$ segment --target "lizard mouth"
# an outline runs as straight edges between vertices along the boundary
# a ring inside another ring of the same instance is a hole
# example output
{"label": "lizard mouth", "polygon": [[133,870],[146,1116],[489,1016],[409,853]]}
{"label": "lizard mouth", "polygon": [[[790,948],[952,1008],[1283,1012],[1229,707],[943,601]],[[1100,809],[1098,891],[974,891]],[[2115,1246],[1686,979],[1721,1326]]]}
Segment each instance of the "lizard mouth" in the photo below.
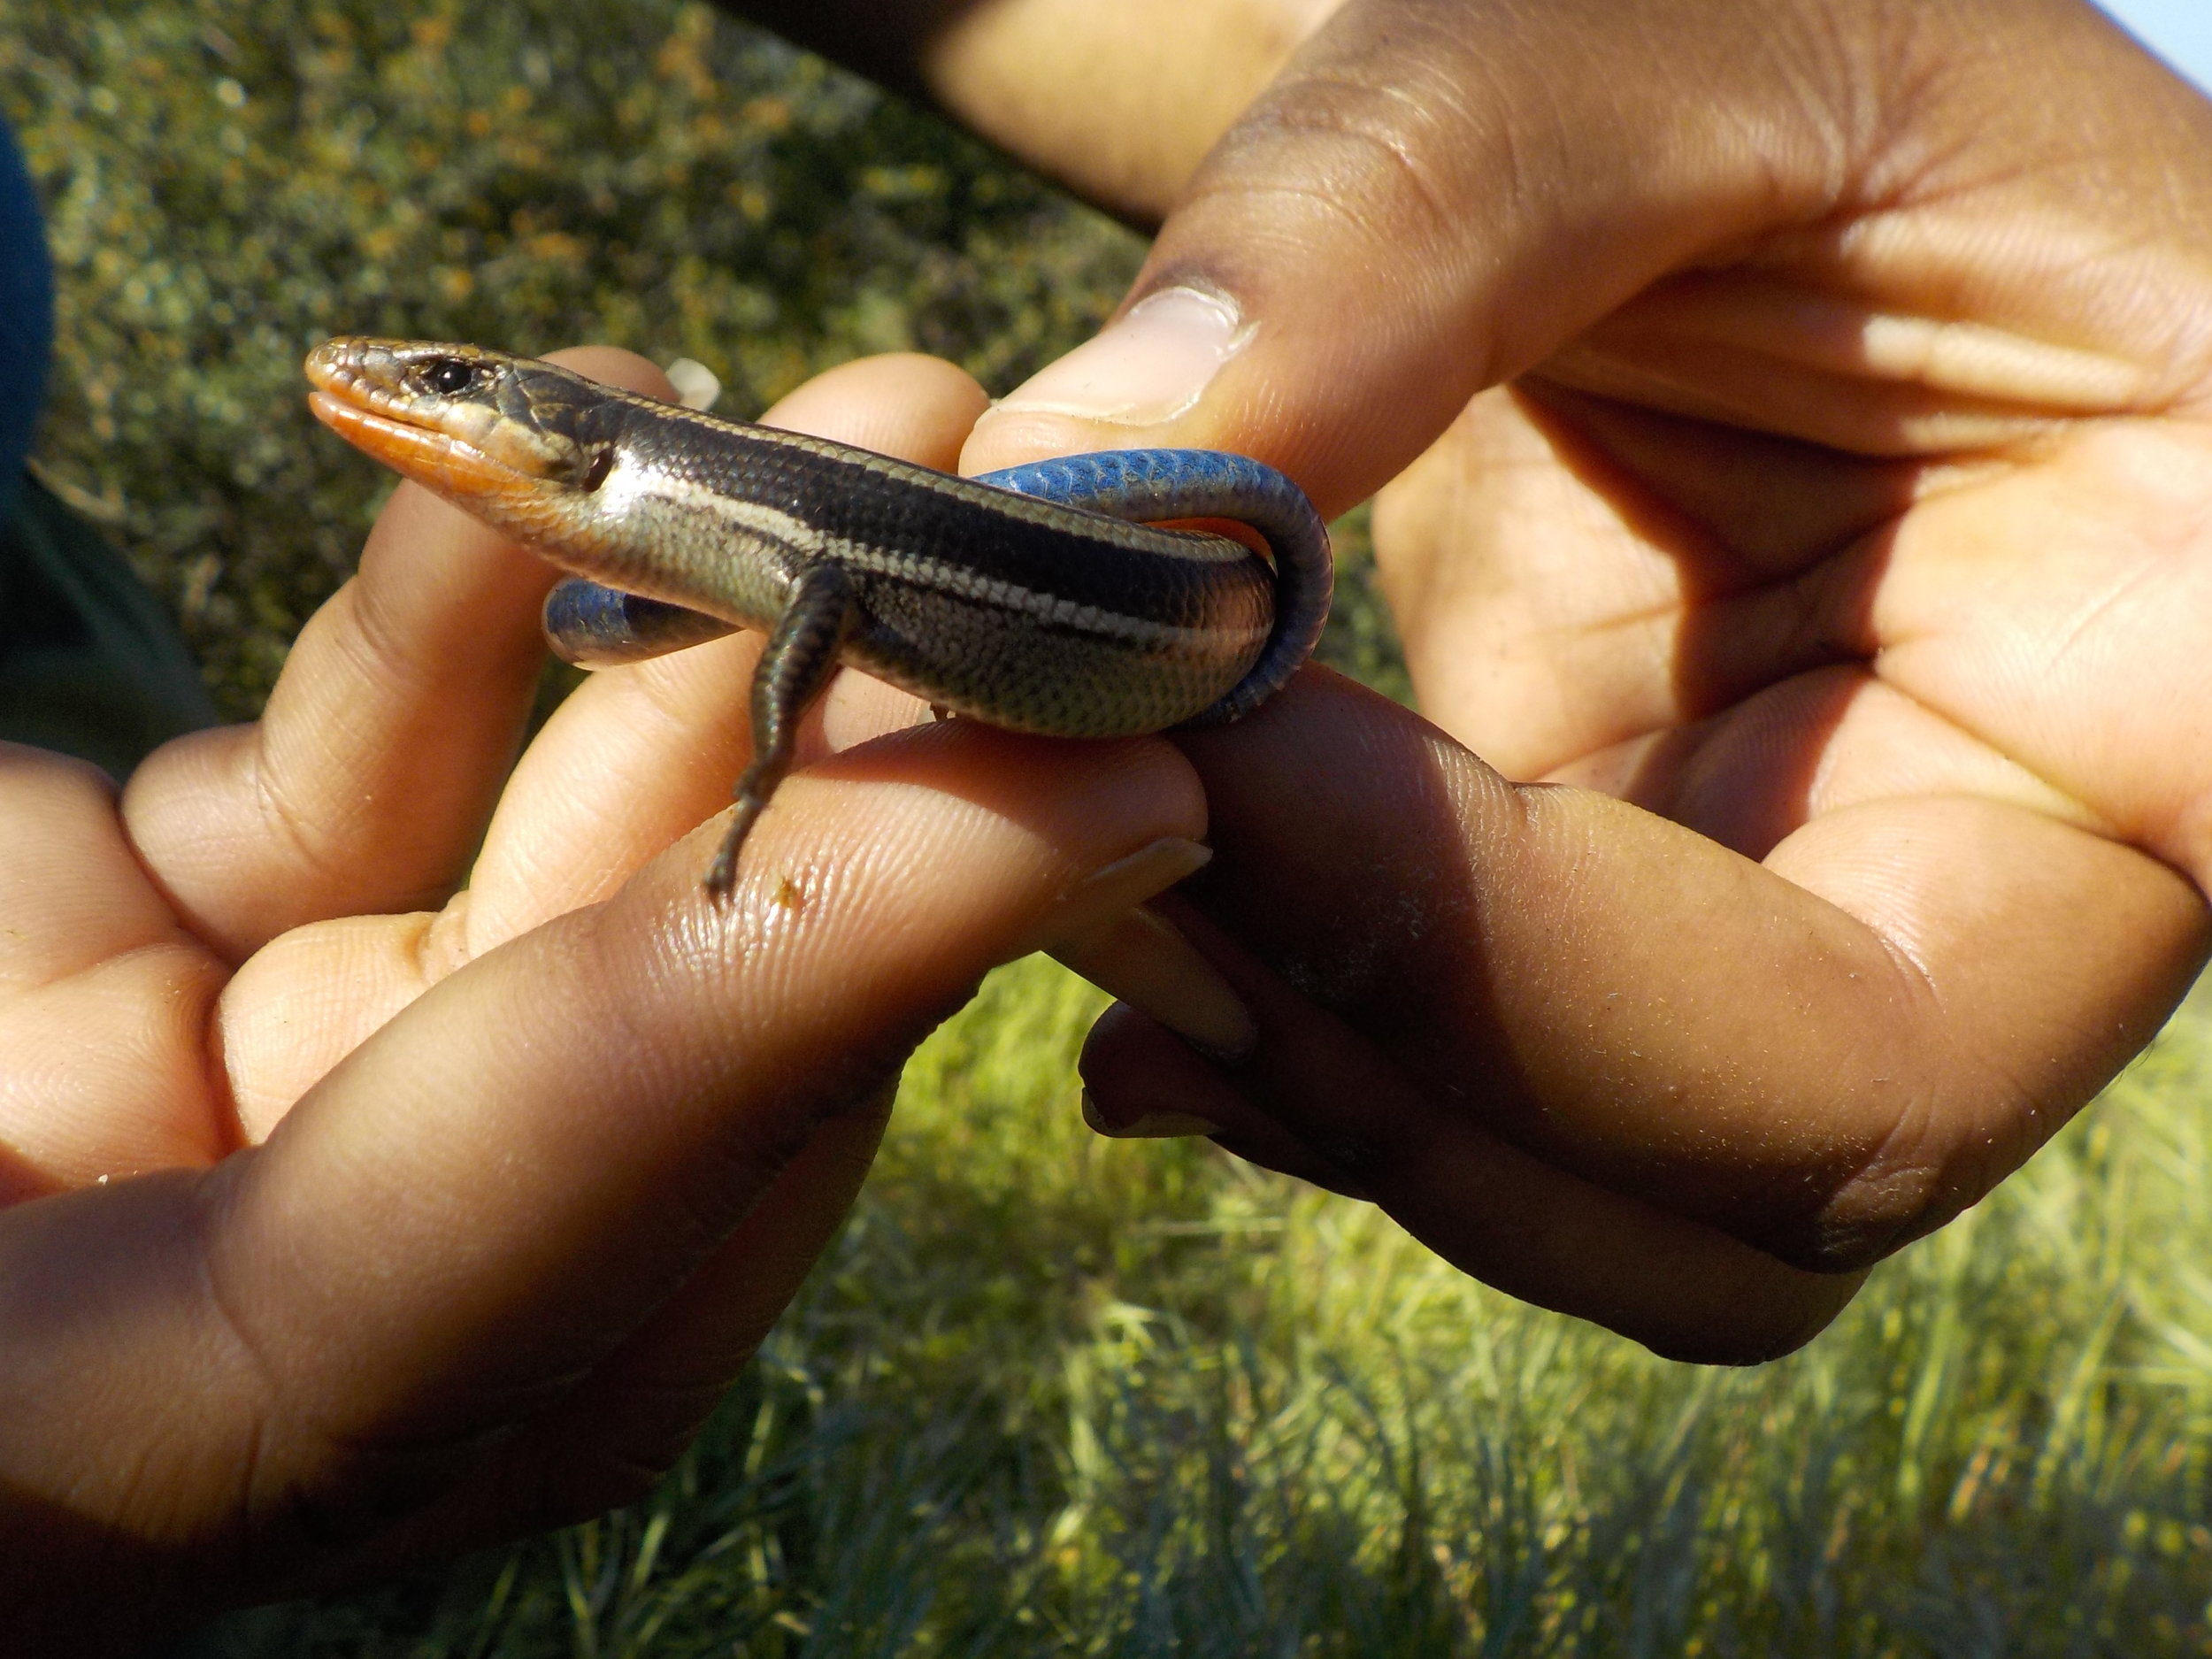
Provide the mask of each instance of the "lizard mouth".
{"label": "lizard mouth", "polygon": [[368,407],[346,396],[346,391],[319,385],[308,399],[311,412],[326,426],[368,456],[404,476],[442,493],[472,498],[518,485],[531,476],[457,436],[429,425],[406,420],[396,413]]}

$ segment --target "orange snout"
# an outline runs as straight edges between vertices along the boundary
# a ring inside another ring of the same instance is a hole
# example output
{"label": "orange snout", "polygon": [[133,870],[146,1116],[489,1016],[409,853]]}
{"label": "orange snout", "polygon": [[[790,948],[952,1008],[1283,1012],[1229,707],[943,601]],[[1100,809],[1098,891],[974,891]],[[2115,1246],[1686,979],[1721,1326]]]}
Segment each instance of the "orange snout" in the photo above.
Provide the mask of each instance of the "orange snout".
{"label": "orange snout", "polygon": [[444,433],[401,422],[352,404],[324,389],[310,393],[309,407],[317,419],[357,449],[397,472],[451,498],[468,500],[506,494],[528,482],[528,476]]}

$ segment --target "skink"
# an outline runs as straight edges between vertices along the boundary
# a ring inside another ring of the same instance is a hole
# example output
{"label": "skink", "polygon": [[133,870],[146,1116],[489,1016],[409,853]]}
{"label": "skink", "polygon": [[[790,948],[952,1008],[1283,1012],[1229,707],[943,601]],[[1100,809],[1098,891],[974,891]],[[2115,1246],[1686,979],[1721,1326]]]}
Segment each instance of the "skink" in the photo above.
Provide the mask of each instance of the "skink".
{"label": "skink", "polygon": [[[313,413],[350,442],[573,573],[547,600],[546,629],[557,653],[590,667],[647,657],[746,626],[770,633],[751,692],[754,757],[735,790],[737,810],[706,882],[718,896],[731,888],[741,844],[791,763],[799,717],[843,661],[949,709],[1010,729],[1075,738],[1129,735],[1240,718],[1281,687],[1310,654],[1327,615],[1333,577],[1326,529],[1295,484],[1257,461],[1210,451],[1132,450],[1067,457],[965,480],[835,442],[714,417],[601,385],[560,367],[471,346],[349,337],[327,341],[306,359]],[[1247,526],[1266,543],[1272,565],[1233,537],[1166,524],[1208,520]]]}

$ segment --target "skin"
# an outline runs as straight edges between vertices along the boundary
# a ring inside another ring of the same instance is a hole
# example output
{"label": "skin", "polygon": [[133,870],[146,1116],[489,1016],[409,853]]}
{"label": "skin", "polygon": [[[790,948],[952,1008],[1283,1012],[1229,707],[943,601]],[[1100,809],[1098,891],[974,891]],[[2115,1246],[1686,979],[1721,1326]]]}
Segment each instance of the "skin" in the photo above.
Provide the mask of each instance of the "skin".
{"label": "skin", "polygon": [[[1163,741],[1057,745],[966,725],[924,727],[828,760],[780,794],[736,893],[716,905],[699,885],[744,739],[744,692],[759,641],[743,637],[589,680],[506,775],[541,662],[536,609],[556,573],[414,486],[401,486],[369,541],[359,573],[304,631],[261,723],[188,738],[155,754],[121,792],[81,763],[1,745],[0,1141],[12,1198],[0,1228],[0,1609],[24,1652],[115,1653],[226,1603],[306,1592],[586,1516],[640,1495],[672,1461],[794,1292],[864,1177],[905,1054],[993,966],[1100,920],[1187,870],[1085,883],[1160,838],[1202,835],[1204,806],[1188,764]],[[787,400],[780,421],[928,460],[948,461],[979,404],[957,373],[911,357],[849,365]],[[813,756],[904,718],[857,681],[821,716]],[[600,349],[572,359],[601,377],[665,391],[642,359]]]}
{"label": "skin", "polygon": [[1179,741],[1205,780],[1218,856],[1179,913],[1258,1016],[1262,1042],[1242,1065],[1210,1064],[1128,1009],[1107,1017],[1084,1063],[1096,1119],[1110,1130],[1169,1113],[1210,1120],[1233,1150],[1375,1201],[1467,1271],[1685,1357],[1742,1362],[1787,1350],[1832,1318],[1870,1263],[1958,1214],[2020,1164],[2148,1039],[2204,961],[2212,858],[2211,669],[2200,643],[2212,627],[2212,107],[2075,0],[1488,0],[1224,1],[1185,35],[1190,7],[993,0],[903,9],[904,35],[868,28],[879,6],[757,7],[779,26],[861,61],[897,53],[911,87],[1159,235],[1125,308],[1178,287],[1215,296],[1250,337],[1180,408],[1087,416],[1062,370],[1007,398],[964,447],[968,469],[1118,443],[1219,446],[1284,466],[1332,513],[1376,491],[1375,545],[1425,717],[1417,720],[1318,672],[1240,729]]}
{"label": "skin", "polygon": [[[618,1502],[663,1468],[782,1304],[857,1183],[898,1059],[985,968],[1075,925],[1086,875],[1164,837],[1206,836],[1217,860],[1169,905],[1259,1024],[1250,1058],[1217,1064],[1126,1010],[1094,1034],[1085,1075],[1110,1129],[1169,1110],[1210,1119],[1234,1150],[1372,1199],[1468,1271],[1683,1356],[1742,1361],[1786,1350],[1834,1317],[1867,1263],[1965,1207],[2024,1160],[2154,1028],[2204,957],[2212,480],[2204,413],[2212,260],[2208,108],[2085,8],[2063,0],[1683,0],[1177,4],[858,5],[793,5],[783,25],[887,71],[1162,236],[1132,298],[1194,286],[1235,311],[1244,342],[1171,416],[1090,419],[1017,396],[986,419],[972,384],[911,358],[827,376],[783,420],[971,472],[1058,451],[1157,442],[1240,449],[1291,470],[1331,512],[1379,489],[1378,549],[1423,697],[1417,718],[1319,671],[1229,732],[1101,748],[1030,742],[964,725],[891,735],[795,778],[761,831],[762,866],[798,872],[795,910],[758,882],[718,913],[698,893],[712,812],[741,761],[745,641],[595,679],[504,777],[534,674],[541,569],[413,491],[396,495],[354,584],[311,626],[261,726],[173,745],[115,795],[84,768],[13,749],[0,761],[4,1177],[20,1200],[0,1218],[0,1604],[44,1648],[115,1648],[212,1605],[342,1582]],[[856,691],[824,718],[833,741],[907,718]]]}

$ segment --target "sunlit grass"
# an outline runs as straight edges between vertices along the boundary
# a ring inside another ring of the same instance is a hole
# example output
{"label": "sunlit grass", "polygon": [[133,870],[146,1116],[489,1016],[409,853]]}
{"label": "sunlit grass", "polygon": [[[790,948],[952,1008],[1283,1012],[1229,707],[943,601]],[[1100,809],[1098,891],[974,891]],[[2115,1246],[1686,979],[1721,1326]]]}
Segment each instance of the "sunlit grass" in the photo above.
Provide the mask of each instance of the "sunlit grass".
{"label": "sunlit grass", "polygon": [[233,1624],[213,1652],[449,1655],[2202,1654],[2212,1565],[2204,1493],[2212,1450],[2212,1221],[2200,1201],[2212,1136],[2202,1105],[2212,1046],[2189,1015],[2072,1128],[1982,1208],[1886,1265],[1844,1319],[1798,1356],[1749,1372],[1687,1368],[1482,1289],[1439,1263],[1371,1210],[1254,1171],[1192,1143],[1108,1144],[1080,1125],[1071,1061],[1097,996],[1048,964],[1009,969],[915,1061],[883,1160],[854,1220],[704,1440],[650,1503],[473,1563],[457,1577]]}

